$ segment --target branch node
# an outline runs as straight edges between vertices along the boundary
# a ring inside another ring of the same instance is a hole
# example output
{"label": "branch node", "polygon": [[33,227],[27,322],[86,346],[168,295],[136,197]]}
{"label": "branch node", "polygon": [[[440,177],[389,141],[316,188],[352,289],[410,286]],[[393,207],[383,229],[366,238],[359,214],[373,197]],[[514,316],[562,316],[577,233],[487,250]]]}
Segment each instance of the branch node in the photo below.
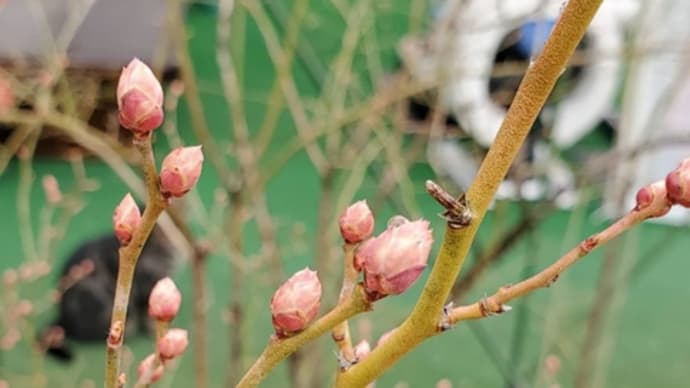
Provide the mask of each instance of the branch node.
{"label": "branch node", "polygon": [[126,382],[126,375],[125,373],[121,373],[118,377],[116,383],[118,388],[122,388],[125,386]]}
{"label": "branch node", "polygon": [[559,278],[560,276],[560,274],[557,274],[552,278],[550,279],[546,285],[546,289],[547,288],[551,287]]}
{"label": "branch node", "polygon": [[426,180],[426,190],[434,199],[446,209],[440,216],[447,221],[448,227],[455,229],[460,229],[469,226],[472,220],[473,216],[469,203],[464,192],[460,195],[457,199],[432,180]]}
{"label": "branch node", "polygon": [[580,245],[581,250],[586,254],[590,252],[595,248],[597,247],[599,243],[599,239],[597,235],[594,235],[589,237],[583,241]]}
{"label": "branch node", "polygon": [[342,352],[334,352],[337,360],[338,366],[341,371],[346,371],[352,366],[356,364],[359,361],[356,357],[355,359],[351,361],[346,358],[343,354]]}
{"label": "branch node", "polygon": [[107,339],[107,344],[109,348],[114,349],[118,348],[122,343],[124,327],[123,322],[118,320],[113,323],[110,328]]}
{"label": "branch node", "polygon": [[450,315],[452,311],[455,303],[451,301],[444,306],[441,313],[438,326],[438,331],[443,332],[449,330],[453,328],[453,324],[451,321]]}
{"label": "branch node", "polygon": [[341,333],[337,333],[333,332],[332,331],[331,336],[334,342],[339,343],[345,340],[345,335]]}

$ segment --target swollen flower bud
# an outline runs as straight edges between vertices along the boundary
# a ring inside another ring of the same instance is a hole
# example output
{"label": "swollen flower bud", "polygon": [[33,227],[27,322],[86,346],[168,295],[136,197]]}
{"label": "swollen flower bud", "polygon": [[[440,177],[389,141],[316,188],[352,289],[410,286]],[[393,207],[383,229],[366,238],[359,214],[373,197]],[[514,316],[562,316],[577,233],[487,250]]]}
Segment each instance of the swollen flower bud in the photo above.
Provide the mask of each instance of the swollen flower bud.
{"label": "swollen flower bud", "polygon": [[135,231],[139,225],[141,220],[141,214],[139,209],[131,194],[128,193],[116,208],[113,215],[113,224],[115,235],[123,246],[125,246],[130,242]]}
{"label": "swollen flower bud", "polygon": [[186,330],[177,328],[175,328],[167,331],[165,335],[158,341],[157,347],[160,358],[164,361],[172,359],[179,356],[184,353],[185,350],[188,345],[188,335]]}
{"label": "swollen flower bud", "polygon": [[181,303],[181,294],[172,279],[168,277],[165,277],[157,282],[153,288],[149,297],[149,307],[148,312],[151,317],[159,321],[168,322],[175,318],[179,310]]}
{"label": "swollen flower bud", "polygon": [[682,161],[679,166],[668,174],[665,181],[668,198],[672,203],[686,207],[690,207],[690,158],[689,158]]}
{"label": "swollen flower bud", "polygon": [[204,158],[200,144],[199,146],[179,147],[170,152],[164,159],[162,164],[160,176],[160,183],[161,193],[166,196],[180,197],[187,193],[197,182],[201,173]]}
{"label": "swollen flower bud", "polygon": [[419,220],[390,227],[376,237],[368,240],[360,246],[356,253],[356,262],[363,265],[365,285],[368,293],[373,300],[392,294],[400,294],[409,288],[418,278],[426,266],[433,240],[428,220]]}
{"label": "swollen flower bud", "polygon": [[341,215],[339,219],[339,226],[342,237],[347,243],[354,244],[362,242],[371,236],[374,226],[374,217],[365,200],[362,200],[350,205]]}
{"label": "swollen flower bud", "polygon": [[162,107],[163,101],[163,92],[162,87],[150,68],[146,64],[135,58],[122,70],[117,87],[117,98],[120,124],[131,131],[137,136],[145,136],[161,125],[164,115]]}
{"label": "swollen flower bud", "polygon": [[671,204],[667,198],[667,191],[665,181],[661,180],[645,186],[638,190],[636,197],[636,203],[635,210],[640,211],[644,210],[648,212],[651,211],[650,217],[660,217],[666,214],[671,209]]}
{"label": "swollen flower bud", "polygon": [[365,340],[361,340],[354,348],[354,353],[357,359],[357,361],[360,361],[367,357],[371,351],[371,348],[369,342]]}
{"label": "swollen flower bud", "polygon": [[272,315],[272,322],[278,337],[284,337],[303,329],[315,318],[319,311],[322,288],[316,272],[306,268],[295,274],[282,285],[278,289],[272,297],[270,307]]}
{"label": "swollen flower bud", "polygon": [[158,381],[162,376],[164,372],[164,365],[159,365],[153,370],[155,365],[156,355],[154,354],[150,354],[140,363],[137,369],[138,374],[140,379],[145,376],[148,376],[147,383],[154,383]]}

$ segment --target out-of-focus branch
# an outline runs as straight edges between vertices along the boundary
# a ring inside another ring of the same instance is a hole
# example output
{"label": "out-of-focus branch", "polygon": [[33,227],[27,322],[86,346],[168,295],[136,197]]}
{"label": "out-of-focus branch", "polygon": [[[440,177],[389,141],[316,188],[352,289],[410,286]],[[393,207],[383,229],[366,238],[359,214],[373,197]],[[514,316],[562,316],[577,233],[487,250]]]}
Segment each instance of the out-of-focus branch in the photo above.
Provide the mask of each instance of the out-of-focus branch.
{"label": "out-of-focus branch", "polygon": [[487,268],[495,262],[526,234],[533,230],[543,216],[541,213],[532,214],[531,212],[523,215],[519,221],[507,231],[503,233],[497,242],[488,250],[479,256],[464,276],[457,281],[451,290],[450,299],[455,300],[460,300],[476,283]]}
{"label": "out-of-focus branch", "polygon": [[192,128],[197,138],[204,147],[204,154],[207,155],[216,170],[223,185],[228,190],[234,190],[236,183],[231,171],[227,168],[227,163],[210,130],[204,111],[200,93],[194,69],[187,42],[187,28],[182,13],[181,0],[176,0],[170,5],[171,9],[169,16],[172,20],[172,35],[174,39],[174,45],[181,76],[185,86],[185,95],[192,120]]}
{"label": "out-of-focus branch", "polygon": [[[316,145],[304,140],[305,136],[312,131],[314,127],[311,123],[308,117],[297,88],[292,77],[279,78],[283,94],[294,121],[299,137],[303,139],[304,146],[313,164],[319,173],[323,173],[326,169],[328,162],[320,148]],[[266,13],[262,6],[259,2],[251,1],[243,1],[242,3],[247,9],[254,19],[264,39],[270,57],[274,64],[275,68],[286,68],[285,62],[288,61],[284,51],[280,46],[277,34]]]}

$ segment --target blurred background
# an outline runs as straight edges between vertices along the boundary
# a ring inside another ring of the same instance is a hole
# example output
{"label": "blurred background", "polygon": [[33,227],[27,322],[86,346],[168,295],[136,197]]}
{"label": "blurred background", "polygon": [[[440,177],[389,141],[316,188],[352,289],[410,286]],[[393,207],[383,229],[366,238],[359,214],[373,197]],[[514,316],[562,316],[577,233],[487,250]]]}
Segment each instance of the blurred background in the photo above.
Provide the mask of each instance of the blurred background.
{"label": "blurred background", "polygon": [[[389,0],[191,1],[135,0],[0,0],[0,269],[3,273],[0,308],[0,381],[11,387],[93,387],[102,384],[104,360],[103,343],[75,344],[75,358],[69,365],[45,357],[37,341],[42,329],[55,318],[64,261],[84,242],[111,232],[112,211],[127,190],[144,199],[136,152],[118,123],[115,87],[120,70],[135,56],[149,64],[163,81],[166,94],[166,122],[155,134],[155,152],[159,162],[173,146],[203,144],[207,161],[198,187],[175,206],[177,216],[160,221],[180,258],[172,274],[184,294],[182,312],[173,325],[192,330],[191,348],[160,387],[232,387],[260,353],[272,331],[268,305],[273,290],[292,273],[306,266],[317,269],[324,286],[323,312],[335,303],[343,268],[336,217],[349,203],[366,198],[376,217],[378,232],[394,214],[431,219],[438,247],[445,227],[436,204],[424,191],[424,180],[435,179],[455,194],[467,188],[493,140],[523,74],[542,47],[563,7],[562,1],[538,0]],[[661,178],[690,153],[690,23],[690,3],[679,0],[605,0],[530,134],[520,156],[504,182],[452,293],[455,304],[469,303],[536,272],[631,208],[638,187]],[[690,339],[684,332],[690,315],[683,308],[690,295],[687,283],[690,212],[676,208],[667,218],[644,224],[587,257],[550,287],[515,302],[512,313],[463,324],[415,349],[377,382],[376,387],[430,387],[449,383],[454,387],[680,387],[687,386]],[[274,370],[262,387],[328,387],[337,367],[332,340],[326,336]],[[404,319],[421,291],[424,277],[406,294],[377,302],[374,311],[350,321],[355,339],[375,340]],[[126,340],[128,374],[152,349],[150,337],[133,335]]]}

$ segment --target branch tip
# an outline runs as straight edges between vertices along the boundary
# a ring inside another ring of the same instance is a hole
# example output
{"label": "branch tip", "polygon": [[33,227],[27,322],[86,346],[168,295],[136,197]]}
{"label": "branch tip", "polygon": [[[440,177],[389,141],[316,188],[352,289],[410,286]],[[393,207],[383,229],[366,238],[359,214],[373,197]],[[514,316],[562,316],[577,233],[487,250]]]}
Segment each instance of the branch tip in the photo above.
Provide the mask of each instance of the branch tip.
{"label": "branch tip", "polygon": [[440,216],[447,221],[449,228],[458,229],[468,226],[471,222],[473,217],[468,201],[464,192],[460,195],[457,199],[432,180],[426,180],[426,190],[434,199],[446,209]]}

